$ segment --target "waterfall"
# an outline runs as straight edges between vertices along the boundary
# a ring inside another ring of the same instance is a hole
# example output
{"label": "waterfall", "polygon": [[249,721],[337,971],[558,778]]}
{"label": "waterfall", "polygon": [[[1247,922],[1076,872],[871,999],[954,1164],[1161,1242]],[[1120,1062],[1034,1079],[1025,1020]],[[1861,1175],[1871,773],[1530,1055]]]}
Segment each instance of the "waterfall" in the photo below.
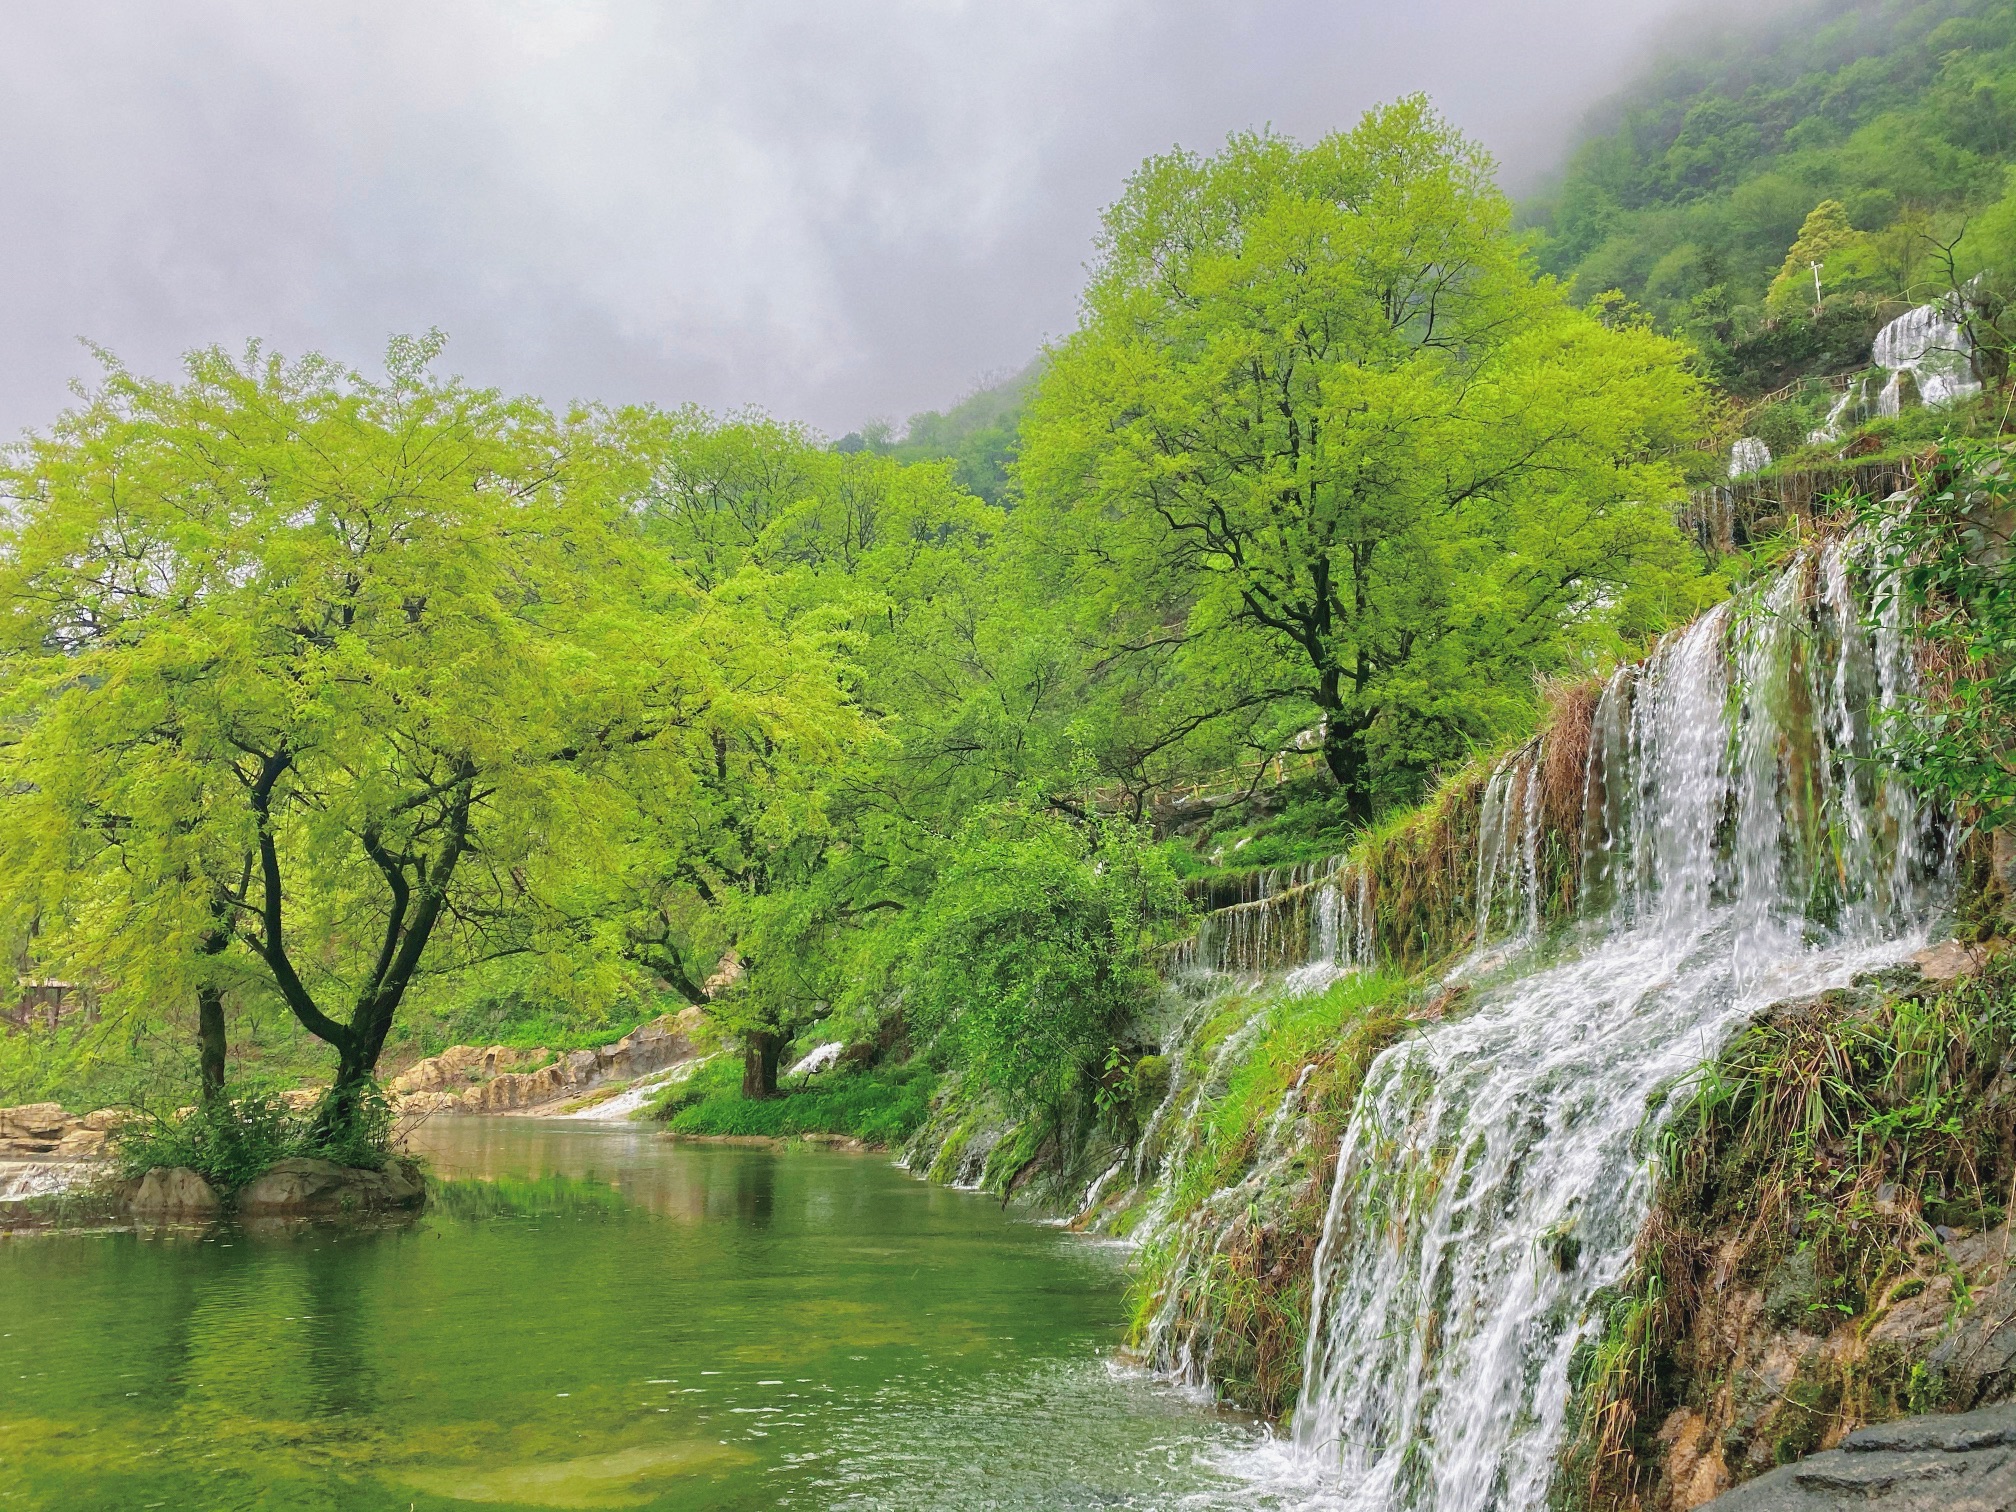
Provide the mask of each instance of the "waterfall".
{"label": "waterfall", "polygon": [[1287,971],[1292,992],[1319,991],[1341,973],[1373,965],[1373,898],[1369,874],[1342,856],[1261,871],[1244,880],[1240,892],[1246,900],[1216,909],[1201,921],[1197,935],[1176,958],[1177,969],[1249,977]]}
{"label": "waterfall", "polygon": [[1476,941],[1472,963],[1488,958],[1493,945],[1508,936],[1513,944],[1529,941],[1539,932],[1542,909],[1541,853],[1544,743],[1536,740],[1503,759],[1494,769],[1486,787],[1480,821],[1476,882]]}
{"label": "waterfall", "polygon": [[1735,480],[1760,473],[1772,463],[1773,456],[1768,444],[1759,438],[1746,436],[1737,440],[1733,445],[1727,472],[1729,479]]}
{"label": "waterfall", "polygon": [[620,1121],[636,1117],[668,1088],[686,1081],[713,1057],[704,1055],[638,1078],[619,1094],[562,1116],[585,1121],[607,1122]]}
{"label": "waterfall", "polygon": [[1872,353],[1874,363],[1890,372],[1890,378],[1877,399],[1877,414],[1894,417],[1902,407],[1902,377],[1908,372],[1914,380],[1921,403],[1937,407],[1979,391],[1981,385],[1974,375],[1971,342],[1958,316],[1955,299],[1949,298],[1910,310],[1884,327],[1875,340]]}
{"label": "waterfall", "polygon": [[1821,425],[1808,433],[1808,443],[1816,445],[1833,443],[1841,440],[1844,426],[1858,425],[1870,417],[1873,408],[1868,397],[1868,374],[1863,373],[1849,379],[1840,396],[1830,408]]}
{"label": "waterfall", "polygon": [[1720,606],[1608,681],[1594,712],[1581,786],[1578,911],[1546,955],[1515,948],[1540,936],[1542,752],[1538,742],[1500,763],[1486,790],[1476,887],[1478,945],[1462,970],[1474,985],[1464,1014],[1425,1025],[1372,1062],[1342,1143],[1319,1248],[1293,1449],[1353,1509],[1517,1512],[1545,1505],[1569,1401],[1569,1356],[1592,1330],[1591,1297],[1622,1277],[1650,1202],[1650,1143],[1696,1069],[1760,1006],[1836,983],[1922,943],[1944,891],[1938,826],[1901,784],[1874,772],[1874,712],[1905,707],[1913,689],[1906,636],[1894,616],[1870,630],[1854,587],[1867,571],[1837,542],[1803,554],[1740,602]]}

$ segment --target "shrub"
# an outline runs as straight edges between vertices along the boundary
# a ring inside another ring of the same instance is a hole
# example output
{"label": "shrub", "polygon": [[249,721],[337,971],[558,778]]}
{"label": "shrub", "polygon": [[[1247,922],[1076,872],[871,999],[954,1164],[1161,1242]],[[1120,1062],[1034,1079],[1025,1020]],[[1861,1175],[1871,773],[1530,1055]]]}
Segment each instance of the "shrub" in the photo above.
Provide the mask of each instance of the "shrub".
{"label": "shrub", "polygon": [[230,1195],[284,1159],[306,1157],[326,1159],[345,1166],[381,1167],[390,1149],[393,1116],[385,1096],[374,1084],[340,1109],[329,1106],[327,1098],[308,1114],[297,1114],[279,1094],[253,1089],[211,1098],[194,1107],[163,1114],[143,1110],[115,1131],[109,1148],[120,1175],[132,1179],[158,1167],[186,1167],[199,1173],[222,1194]]}
{"label": "shrub", "polygon": [[970,827],[918,918],[906,975],[906,1017],[979,1084],[998,1092],[1016,1110],[1057,1113],[1091,1085],[1128,1020],[1158,986],[1143,959],[1144,932],[1152,919],[1178,911],[1182,898],[1165,853],[1142,834],[1116,824],[1095,837],[1064,821],[1036,815],[1000,815]]}

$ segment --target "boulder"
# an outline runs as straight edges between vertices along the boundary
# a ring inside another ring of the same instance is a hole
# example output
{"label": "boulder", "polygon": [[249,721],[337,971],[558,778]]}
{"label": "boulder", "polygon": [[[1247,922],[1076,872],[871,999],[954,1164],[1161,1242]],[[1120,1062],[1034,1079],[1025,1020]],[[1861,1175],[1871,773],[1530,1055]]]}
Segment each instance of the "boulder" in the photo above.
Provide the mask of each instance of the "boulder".
{"label": "boulder", "polygon": [[1911,960],[1926,981],[1936,983],[1949,982],[1978,972],[1984,963],[1986,952],[1979,947],[1950,939],[1917,952]]}
{"label": "boulder", "polygon": [[2005,1512],[2016,1505],[2016,1403],[1964,1413],[1909,1418],[1851,1433],[1839,1446],[1772,1471],[1705,1504],[1713,1512],[1828,1512],[1850,1506],[1874,1512]]}
{"label": "boulder", "polygon": [[136,1222],[148,1223],[209,1221],[220,1216],[223,1206],[221,1198],[204,1177],[187,1167],[151,1169],[141,1180],[128,1205]]}
{"label": "boulder", "polygon": [[89,1127],[80,1122],[68,1129],[56,1145],[54,1153],[59,1159],[74,1160],[90,1159],[102,1155],[109,1136],[108,1131]]}
{"label": "boulder", "polygon": [[381,1170],[350,1168],[320,1159],[297,1158],[281,1161],[240,1191],[236,1200],[237,1212],[246,1217],[282,1217],[356,1215],[414,1209],[425,1203],[424,1182],[411,1162],[394,1158]]}

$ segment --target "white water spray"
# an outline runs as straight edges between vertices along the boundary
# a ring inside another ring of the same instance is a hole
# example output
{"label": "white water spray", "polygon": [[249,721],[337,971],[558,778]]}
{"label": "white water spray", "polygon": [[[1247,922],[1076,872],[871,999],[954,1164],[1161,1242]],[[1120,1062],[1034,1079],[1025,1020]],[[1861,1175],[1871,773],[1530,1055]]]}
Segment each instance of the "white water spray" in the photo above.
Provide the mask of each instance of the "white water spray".
{"label": "white water spray", "polygon": [[[1873,708],[1898,706],[1910,684],[1899,635],[1865,630],[1840,546],[1803,556],[1740,608],[1722,607],[1664,643],[1646,665],[1613,678],[1596,709],[1583,785],[1582,916],[1559,963],[1477,972],[1472,1008],[1389,1049],[1373,1063],[1343,1142],[1315,1270],[1315,1295],[1293,1445],[1344,1505],[1372,1512],[1519,1512],[1544,1505],[1565,1424],[1570,1353],[1591,1328],[1590,1297],[1622,1276],[1649,1204],[1648,1139],[1674,1106],[1685,1078],[1760,1006],[1839,982],[1922,941],[1943,890],[1932,825],[1900,784],[1873,778],[1867,766]],[[1541,799],[1538,749],[1502,763],[1487,794],[1477,893],[1479,941],[1500,930],[1535,935],[1533,816]]]}
{"label": "white water spray", "polygon": [[1909,374],[1924,406],[1938,407],[1979,391],[1981,386],[1974,373],[1972,344],[1953,306],[1958,302],[1949,298],[1910,310],[1885,326],[1876,339],[1871,353],[1876,364],[1889,371],[1891,376],[1875,402],[1879,416],[1895,416],[1901,411],[1903,378]]}

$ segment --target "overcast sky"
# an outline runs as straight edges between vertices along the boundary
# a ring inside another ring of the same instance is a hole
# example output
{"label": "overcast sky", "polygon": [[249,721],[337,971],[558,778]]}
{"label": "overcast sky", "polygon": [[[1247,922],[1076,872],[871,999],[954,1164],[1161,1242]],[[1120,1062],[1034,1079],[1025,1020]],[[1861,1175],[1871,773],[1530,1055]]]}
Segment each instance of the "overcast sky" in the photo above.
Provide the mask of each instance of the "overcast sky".
{"label": "overcast sky", "polygon": [[1175,144],[1210,149],[1231,130],[1268,124],[1306,139],[1350,123],[1369,104],[1420,89],[1500,156],[1515,190],[1551,168],[1585,109],[1619,82],[1688,0],[463,0],[7,0],[0,7],[0,434],[44,424],[66,403],[65,384],[95,370],[79,339],[107,345],[133,366],[163,373],[187,347],[257,338],[373,366],[389,332],[445,329],[449,367],[474,379],[548,397],[763,407],[839,434],[865,420],[943,406],[1070,328],[1098,213],[1143,156]]}

